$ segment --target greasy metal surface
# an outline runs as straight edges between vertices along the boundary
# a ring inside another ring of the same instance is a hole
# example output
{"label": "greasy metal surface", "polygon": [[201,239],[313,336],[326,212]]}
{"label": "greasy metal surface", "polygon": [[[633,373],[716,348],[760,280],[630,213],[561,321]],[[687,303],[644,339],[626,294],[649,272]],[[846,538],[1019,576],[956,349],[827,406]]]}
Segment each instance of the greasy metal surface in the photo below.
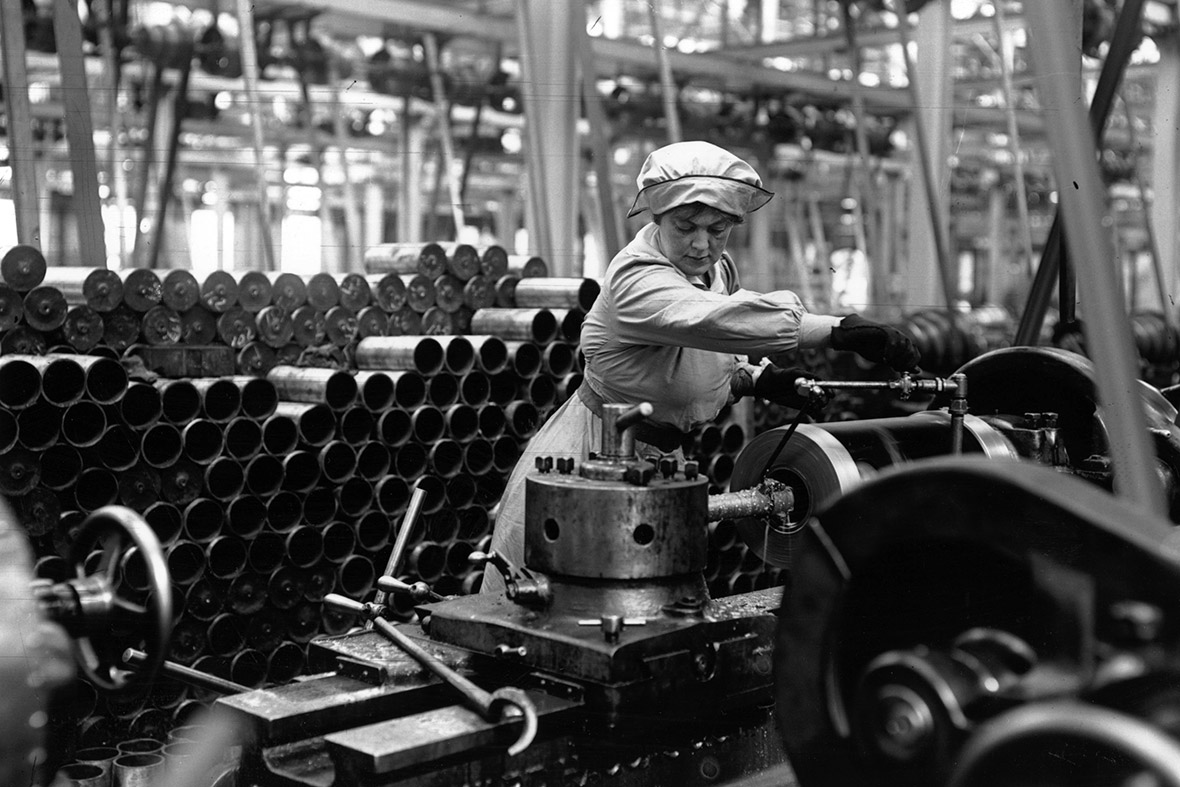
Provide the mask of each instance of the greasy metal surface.
{"label": "greasy metal surface", "polygon": [[[779,604],[781,592],[778,588],[711,601],[701,617],[664,615],[644,619],[643,625],[625,625],[616,641],[608,641],[599,625],[581,625],[578,617],[546,615],[524,609],[497,595],[474,595],[426,606],[431,612],[431,637],[481,653],[494,653],[497,645],[526,648],[524,657],[513,657],[513,662],[575,681],[590,681],[605,687],[602,701],[612,706],[672,690],[665,698],[671,704],[688,698],[674,693],[688,687],[707,692],[720,689],[726,682],[720,679],[700,682],[694,677],[692,661],[695,654],[711,660],[715,654],[719,676],[729,670],[736,679],[726,692],[737,695],[736,687],[747,677],[751,685],[769,685],[769,642],[774,628],[773,614]],[[652,663],[659,661],[666,672],[657,680]],[[766,673],[758,676],[764,663]]]}
{"label": "greasy metal surface", "polygon": [[[311,650],[316,652],[309,652],[309,660],[333,660],[339,657],[382,665],[389,681],[397,683],[411,677],[430,675],[427,671],[395,645],[375,631],[363,631],[330,638],[315,640],[310,645]],[[432,656],[449,667],[461,671],[469,671],[471,654],[465,651],[431,639],[417,626],[410,624],[401,624],[398,629],[418,643]]]}
{"label": "greasy metal surface", "polygon": [[703,570],[707,560],[707,483],[703,478],[695,480],[653,478],[647,486],[592,480],[573,475],[535,473],[526,479],[525,561],[530,570],[583,578],[633,579],[675,576]]}
{"label": "greasy metal surface", "polygon": [[763,484],[738,491],[710,495],[708,500],[709,510],[708,518],[711,523],[724,519],[734,519],[753,516],[766,517],[774,516],[786,518],[790,516],[794,503],[794,492],[786,485],[768,478]]}
{"label": "greasy metal surface", "polygon": [[322,737],[313,737],[307,739],[268,748],[261,753],[261,765],[273,779],[267,779],[264,783],[268,784],[279,779],[285,779],[290,781],[277,782],[283,784],[297,784],[306,787],[332,787],[337,779],[335,769]]}
{"label": "greasy metal surface", "polygon": [[447,695],[446,687],[415,664],[411,667],[404,663],[386,666],[387,683],[379,685],[353,678],[329,673],[288,684],[217,699],[216,705],[246,718],[262,742],[290,741],[369,722],[375,718],[388,718],[415,712],[441,703]]}
{"label": "greasy metal surface", "polygon": [[364,784],[373,787],[482,787],[551,784],[609,784],[613,787],[650,787],[655,784],[688,787],[723,784],[732,787],[795,787],[796,782],[786,759],[777,725],[765,708],[734,714],[714,713],[707,718],[689,721],[669,714],[661,707],[653,707],[638,711],[614,727],[578,729],[568,724],[554,734],[553,725],[546,724],[541,738],[518,757],[505,757],[501,748],[492,746],[473,747],[448,757],[381,775],[348,770],[349,760],[334,765],[323,737],[264,751],[266,778],[256,780],[263,785],[303,785],[321,787]]}
{"label": "greasy metal surface", "polygon": [[553,599],[541,614],[548,618],[572,617],[581,619],[596,618],[604,614],[628,617],[658,617],[663,607],[686,598],[708,599],[708,590],[703,576],[697,572],[680,576],[648,580],[595,582],[582,583],[564,582],[557,578],[550,578]]}
{"label": "greasy metal surface", "polygon": [[[396,719],[384,721],[324,736],[326,743],[336,762],[347,772],[380,774],[432,761],[481,746],[499,743],[506,745],[516,739],[521,722],[519,718],[497,722],[487,722],[477,713],[458,705],[451,705]],[[556,698],[540,692],[527,692],[542,722],[548,726],[556,721],[556,717],[579,706],[578,702]]]}

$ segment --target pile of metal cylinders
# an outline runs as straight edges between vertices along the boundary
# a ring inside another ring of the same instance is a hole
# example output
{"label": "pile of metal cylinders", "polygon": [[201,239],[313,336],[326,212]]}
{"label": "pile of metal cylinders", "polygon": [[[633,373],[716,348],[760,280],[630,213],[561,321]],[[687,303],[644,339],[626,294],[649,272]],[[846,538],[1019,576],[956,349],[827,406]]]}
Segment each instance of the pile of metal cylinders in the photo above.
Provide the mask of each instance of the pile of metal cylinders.
{"label": "pile of metal cylinders", "polygon": [[[38,576],[57,580],[76,571],[65,559],[77,527],[89,512],[114,502],[141,512],[163,543],[177,605],[169,659],[249,687],[288,682],[303,672],[311,638],[347,632],[358,621],[323,607],[326,592],[371,599],[376,577],[386,571],[394,540],[415,486],[425,492],[425,503],[396,575],[408,583],[425,581],[444,596],[477,592],[482,578],[467,556],[488,546],[495,507],[523,445],[581,383],[580,328],[599,290],[593,279],[549,277],[542,259],[471,251],[456,244],[382,246],[370,251],[367,275],[212,274],[196,284],[177,272],[47,268],[23,250],[18,259],[33,260],[32,270],[5,264],[0,300],[0,360],[0,484],[35,546]],[[212,700],[210,693],[161,678],[145,698],[94,701],[78,727],[79,745],[95,746],[131,736],[162,739]],[[236,350],[241,375],[165,378],[120,362],[135,344],[227,344]],[[728,409],[719,420],[688,435],[684,447],[719,492],[725,487],[749,427]],[[753,571],[725,522],[711,528],[710,586],[720,596],[776,579]],[[132,556],[120,568],[120,591],[135,599],[146,590],[141,564]],[[343,352],[322,365],[307,351],[325,341]],[[412,617],[412,600],[395,595],[388,599],[395,617]],[[165,293],[189,292],[197,301],[182,310],[163,301]],[[486,290],[495,298],[455,304],[455,293]]]}
{"label": "pile of metal cylinders", "polygon": [[[0,353],[43,354],[50,350],[119,355],[132,346],[224,345],[233,349],[237,374],[263,375],[276,365],[298,363],[310,348],[337,350],[337,361],[347,364],[347,353],[362,339],[375,336],[464,334],[477,331],[470,325],[476,311],[492,308],[550,308],[562,335],[576,338],[586,309],[598,291],[594,281],[578,279],[582,288],[571,298],[552,299],[546,285],[535,282],[547,277],[548,267],[541,258],[510,255],[496,245],[480,251],[465,244],[383,244],[367,251],[365,273],[296,275],[292,273],[218,270],[198,278],[189,270],[105,269],[48,266],[35,246],[0,247]],[[517,297],[517,284],[529,280]]]}
{"label": "pile of metal cylinders", "polygon": [[[390,330],[350,334],[343,368],[295,365],[310,359],[290,353],[243,367],[249,374],[216,378],[163,378],[122,362],[134,343],[158,342],[167,332],[150,328],[152,308],[137,310],[128,299],[128,281],[154,280],[166,291],[168,276],[42,267],[1,293],[20,315],[2,331],[0,402],[0,492],[10,499],[37,552],[37,575],[52,580],[75,573],[66,560],[75,530],[90,511],[114,502],[142,513],[164,546],[177,606],[169,659],[250,687],[290,681],[303,671],[311,638],[348,631],[357,621],[322,607],[326,592],[370,598],[376,577],[386,571],[394,539],[415,486],[425,491],[425,505],[396,575],[408,582],[425,581],[444,596],[475,592],[483,576],[466,558],[489,543],[493,511],[522,447],[549,413],[573,393],[581,382],[578,342],[582,318],[599,291],[592,280],[549,278],[539,258],[512,259],[499,278],[502,303],[471,311],[464,333],[389,335]],[[209,702],[211,695],[162,678],[145,698],[96,702],[78,729],[81,745],[96,745],[128,736],[160,737]],[[212,275],[197,287],[199,303],[176,314],[211,314],[227,302],[258,304],[265,289],[270,304],[248,313],[259,331],[292,280],[281,275]],[[69,343],[60,325],[28,323],[36,297],[98,314],[85,351]],[[207,340],[237,346],[239,359],[259,340],[232,331],[251,321],[225,309]],[[140,561],[130,557],[120,568],[120,593],[141,597],[146,588]],[[371,296],[384,284],[407,299],[417,283],[397,273],[362,276]],[[135,331],[108,333],[106,318],[134,313]],[[111,303],[72,303],[98,291],[86,283],[105,282]],[[390,597],[395,617],[412,617],[410,598]],[[306,278],[307,297],[330,287],[323,276]],[[350,277],[331,277],[343,299]],[[442,324],[423,312],[417,330]],[[388,327],[405,323],[379,305]],[[199,341],[182,329],[179,345]]]}

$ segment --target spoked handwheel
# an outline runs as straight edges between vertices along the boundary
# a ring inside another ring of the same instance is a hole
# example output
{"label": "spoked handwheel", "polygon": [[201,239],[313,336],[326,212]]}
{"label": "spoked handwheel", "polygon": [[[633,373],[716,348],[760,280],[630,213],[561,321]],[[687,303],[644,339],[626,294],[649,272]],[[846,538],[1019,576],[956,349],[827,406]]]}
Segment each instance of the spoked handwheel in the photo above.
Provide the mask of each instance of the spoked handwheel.
{"label": "spoked handwheel", "polygon": [[[106,506],[91,513],[83,522],[68,555],[77,577],[55,587],[60,620],[73,637],[76,660],[83,675],[97,687],[112,694],[134,693],[149,685],[167,655],[172,622],[172,590],[167,566],[160,543],[149,525],[132,510],[119,506]],[[141,642],[146,656],[142,666],[134,671],[123,669],[122,653],[127,646]],[[132,564],[142,590],[130,598],[124,575]],[[97,547],[100,551],[96,563],[87,559]]]}

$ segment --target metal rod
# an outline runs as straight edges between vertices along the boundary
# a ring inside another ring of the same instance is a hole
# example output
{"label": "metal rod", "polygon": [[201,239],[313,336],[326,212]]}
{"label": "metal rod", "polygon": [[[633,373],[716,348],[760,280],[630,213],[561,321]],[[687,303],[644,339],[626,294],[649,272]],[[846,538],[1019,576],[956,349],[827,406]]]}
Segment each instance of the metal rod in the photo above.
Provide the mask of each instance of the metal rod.
{"label": "metal rod", "polygon": [[537,724],[536,710],[526,694],[518,689],[508,688],[489,693],[484,690],[434,656],[388,621],[383,618],[373,615],[374,605],[364,605],[346,598],[331,594],[325,598],[325,603],[346,611],[366,616],[371,624],[387,639],[425,668],[458,691],[469,708],[479,713],[486,719],[492,721],[499,719],[507,707],[513,707],[523,716],[524,728],[519,738],[508,750],[510,755],[517,755],[529,745],[535,736]]}
{"label": "metal rod", "polygon": [[238,305],[250,312],[255,313],[272,304],[273,290],[273,285],[270,278],[264,271],[248,271],[240,274],[237,281]]}
{"label": "metal rod", "polygon": [[358,312],[372,304],[372,290],[367,279],[362,273],[349,272],[342,274],[336,274],[340,296],[340,305],[353,311]]}
{"label": "metal rod", "polygon": [[965,374],[958,373],[951,376],[951,380],[955,386],[949,409],[951,419],[950,423],[951,429],[951,455],[961,455],[963,451],[963,444],[965,427],[964,422],[968,411],[967,392],[967,378]]}
{"label": "metal rod", "polygon": [[39,220],[40,210],[36,155],[32,132],[33,125],[27,66],[22,3],[18,0],[0,0],[0,56],[3,60],[4,92],[9,152],[12,169],[12,196],[15,206],[17,242],[39,248],[41,244]]}
{"label": "metal rod", "polygon": [[423,37],[435,111],[436,130],[442,146],[442,164],[450,199],[454,230],[456,237],[465,226],[461,189],[455,167],[456,159],[450,122],[450,105],[447,99],[440,66],[439,49],[437,38],[433,32],[427,32]]}
{"label": "metal rod", "polygon": [[79,246],[76,252],[82,265],[88,267],[106,267],[105,239],[90,99],[86,76],[81,23],[76,5],[66,0],[54,0],[53,5],[53,25],[62,81],[66,88],[61,95],[64,111],[73,183],[72,203],[77,226]]}
{"label": "metal rod", "polygon": [[267,270],[278,269],[271,233],[271,211],[268,191],[267,170],[264,152],[264,138],[262,108],[262,97],[258,85],[260,72],[255,34],[253,4],[248,0],[236,0],[238,23],[239,21],[243,77],[249,104],[254,109],[250,112],[252,129],[255,171],[258,192],[259,230],[263,253],[263,261]]}
{"label": "metal rod", "polygon": [[115,272],[105,268],[91,268],[51,266],[45,269],[42,285],[58,289],[70,305],[84,304],[99,312],[104,313],[113,310],[123,299],[123,287],[122,278]]}
{"label": "metal rod", "polygon": [[434,337],[399,337],[372,337],[360,340],[356,348],[356,361],[358,368],[369,370],[414,371],[422,375],[435,375],[442,369],[445,361],[442,345]]}
{"label": "metal rod", "polygon": [[[1106,130],[1106,124],[1118,86],[1131,55],[1140,42],[1140,24],[1144,0],[1126,0],[1119,14],[1109,50],[1104,60],[1089,109],[1088,120],[1092,136],[1091,145],[1102,146]],[[1044,246],[1042,255],[1014,340],[1015,345],[1036,345],[1052,295],[1052,283],[1063,263],[1061,239],[1063,204],[1058,207]]]}
{"label": "metal rod", "polygon": [[652,45],[655,53],[660,80],[664,117],[666,123],[668,142],[673,143],[682,141],[683,137],[677,101],[677,91],[668,54],[663,40],[662,27],[660,16],[662,4],[659,0],[650,0],[646,3],[653,41]]}
{"label": "metal rod", "polygon": [[[927,207],[932,226],[939,273],[946,306],[953,317],[956,298],[955,284],[952,273],[950,252],[947,230],[938,201],[934,171],[937,162],[930,161],[928,153],[930,147],[924,124],[919,117],[914,124],[917,157],[920,171],[927,197]],[[916,78],[917,70],[909,51],[908,23],[905,13],[898,10],[905,0],[884,0],[886,9],[893,11],[899,20],[898,34],[907,75],[908,87],[914,107],[922,106]],[[858,79],[860,75],[854,75],[854,79]]]}
{"label": "metal rod", "polygon": [[[420,515],[426,498],[426,491],[419,485],[415,485],[392,551],[387,562],[382,576],[396,576],[400,571],[401,566],[410,537]],[[375,603],[384,603],[386,596],[385,592],[379,590],[375,597]],[[372,628],[371,623],[367,623],[365,628]]]}
{"label": "metal rod", "polygon": [[544,309],[491,308],[479,310],[472,318],[472,333],[491,334],[506,340],[531,341],[539,345],[547,344],[556,337],[558,328],[557,320],[551,311]]}
{"label": "metal rod", "polygon": [[595,279],[571,277],[523,278],[515,286],[515,299],[518,308],[579,308],[585,311],[589,310],[600,293],[601,287]]}
{"label": "metal rod", "polygon": [[[250,687],[181,665],[171,661],[164,661],[160,668],[160,674],[196,687],[201,688],[224,695],[238,694],[250,691]],[[133,648],[128,648],[123,652],[123,662],[134,670],[142,667],[146,660],[146,653]]]}
{"label": "metal rod", "polygon": [[1150,202],[1140,169],[1140,154],[1141,150],[1134,125],[1135,121],[1130,106],[1124,97],[1120,96],[1128,129],[1129,139],[1133,157],[1133,178],[1143,211],[1143,223],[1151,259],[1160,306],[1165,324],[1170,331],[1176,328],[1176,316],[1167,293],[1168,285],[1160,253],[1150,209]]}
{"label": "metal rod", "polygon": [[334,410],[342,410],[350,406],[356,401],[358,390],[357,381],[350,373],[336,369],[299,367],[280,365],[273,367],[265,377],[274,384],[280,398],[287,401],[315,404],[321,403]]}
{"label": "metal rod", "polygon": [[386,312],[393,312],[405,305],[406,297],[405,285],[397,273],[371,273],[366,275],[366,279],[369,284],[374,302]]}
{"label": "metal rod", "polygon": [[1015,100],[1015,89],[1010,66],[1010,59],[1014,61],[1014,49],[1010,34],[1005,31],[1005,13],[1002,7],[1003,2],[997,2],[992,5],[995,11],[993,19],[999,50],[997,58],[1000,70],[1002,87],[1005,99],[1004,105],[1009,141],[1009,150],[1013,158],[1016,198],[1022,246],[1025,256],[1025,267],[1030,277],[1034,274],[1034,262],[1030,220],[1027,201],[1027,188],[1025,182],[1025,174]]}
{"label": "metal rod", "polygon": [[[164,244],[165,222],[168,206],[173,197],[172,189],[179,152],[182,127],[188,108],[188,92],[193,63],[191,40],[183,40],[179,45],[183,54],[180,75],[173,97],[172,125],[169,134],[164,172],[157,193],[157,214],[154,218],[153,235],[147,266],[151,268],[157,268]],[[111,132],[113,137],[115,132],[112,127]]]}
{"label": "metal rod", "polygon": [[273,417],[284,417],[293,420],[297,426],[300,440],[309,447],[318,448],[327,443],[335,434],[336,422],[332,411],[328,405],[308,402],[279,401]]}

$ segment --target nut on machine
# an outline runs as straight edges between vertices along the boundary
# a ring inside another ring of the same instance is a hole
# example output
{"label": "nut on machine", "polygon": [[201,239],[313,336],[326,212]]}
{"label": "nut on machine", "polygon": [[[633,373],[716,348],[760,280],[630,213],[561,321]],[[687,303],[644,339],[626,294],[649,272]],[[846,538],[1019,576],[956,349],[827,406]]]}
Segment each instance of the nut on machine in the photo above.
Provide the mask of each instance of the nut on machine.
{"label": "nut on machine", "polygon": [[[773,642],[782,590],[776,588],[711,600],[702,574],[707,558],[707,521],[736,515],[788,522],[793,499],[790,488],[773,480],[737,493],[710,496],[695,464],[638,460],[629,427],[650,414],[650,406],[606,405],[601,451],[581,461],[566,457],[543,459],[527,480],[525,566],[514,566],[496,553],[476,553],[472,559],[505,574],[507,593],[434,599],[418,592],[418,624],[390,624],[311,643],[310,660],[324,673],[290,685],[224,697],[216,704],[253,728],[255,744],[246,749],[241,775],[252,783],[340,785],[555,783],[702,784],[763,772],[786,761],[773,716]],[[376,620],[384,614],[381,605],[340,601],[341,606]]]}

